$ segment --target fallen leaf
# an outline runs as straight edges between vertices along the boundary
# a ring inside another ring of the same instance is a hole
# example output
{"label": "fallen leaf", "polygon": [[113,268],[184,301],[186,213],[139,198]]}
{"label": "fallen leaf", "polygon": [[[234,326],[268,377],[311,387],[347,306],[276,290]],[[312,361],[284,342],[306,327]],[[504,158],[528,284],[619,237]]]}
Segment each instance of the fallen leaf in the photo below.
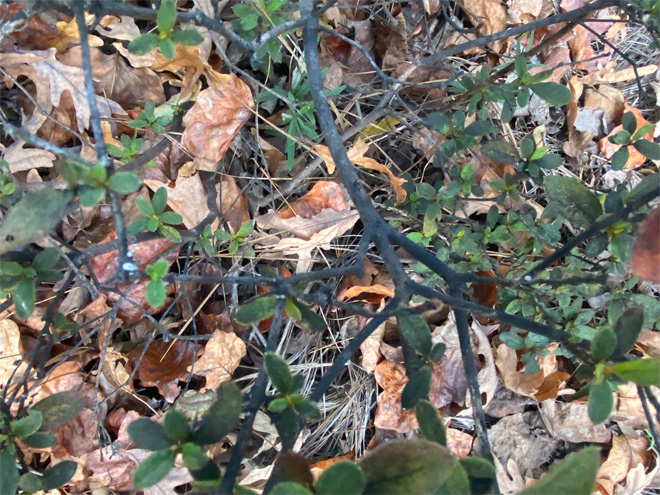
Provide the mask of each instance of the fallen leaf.
{"label": "fallen leaf", "polygon": [[[518,394],[533,398],[545,381],[547,377],[551,376],[556,370],[556,356],[551,353],[545,356],[537,356],[541,369],[534,374],[526,374],[518,371],[519,360],[515,350],[508,347],[504,344],[500,344],[497,348],[495,362],[505,387]],[[552,383],[556,380],[556,376],[551,379]]]}
{"label": "fallen leaf", "polygon": [[587,88],[585,92],[584,107],[594,110],[600,109],[604,112],[602,117],[604,122],[605,132],[609,133],[610,129],[620,122],[625,109],[625,97],[621,91],[611,86],[605,85],[601,85],[596,89]]}
{"label": "fallen leaf", "polygon": [[3,319],[0,323],[0,382],[5,387],[10,386],[10,378],[14,375],[12,383],[21,378],[23,373],[27,367],[27,364],[23,362],[20,333],[18,326],[15,322],[9,319]]}
{"label": "fallen leaf", "polygon": [[660,283],[660,208],[655,208],[648,216],[638,230],[631,256],[631,265],[632,273],[643,280],[647,280],[656,283]]}
{"label": "fallen leaf", "polygon": [[384,322],[378,326],[370,336],[360,345],[361,359],[361,364],[364,370],[368,373],[373,373],[378,363],[382,356],[380,349],[381,344],[382,344],[385,331],[386,322]]}
{"label": "fallen leaf", "polygon": [[[500,32],[506,28],[507,24],[507,16],[506,12],[498,0],[462,0],[460,2],[465,9],[472,24],[476,27],[478,27],[477,32],[479,36],[485,36]],[[490,44],[494,52],[499,54],[504,44],[504,40],[497,40]]]}
{"label": "fallen leaf", "polygon": [[376,304],[383,300],[383,298],[390,298],[394,297],[394,292],[391,288],[378,284],[367,286],[354,286],[348,289],[343,295],[345,300],[353,299],[353,301],[358,301]]}
{"label": "fallen leaf", "polygon": [[[629,437],[625,435],[615,436],[612,437],[612,445],[606,461],[602,464],[598,470],[596,482],[604,487],[608,486],[612,488],[605,490],[608,495],[612,495],[614,486],[620,482],[625,480],[631,468],[641,463],[647,467],[652,456],[646,449],[648,446],[648,441],[642,437]],[[610,482],[611,483],[604,483],[604,479]]]}
{"label": "fallen leaf", "polygon": [[474,438],[473,436],[460,430],[452,428],[446,428],[447,447],[451,453],[455,458],[460,459],[467,457],[471,451]]}
{"label": "fallen leaf", "polygon": [[182,136],[181,143],[195,158],[199,170],[215,172],[217,167],[217,163],[224,154],[246,121],[251,117],[254,106],[254,102],[250,88],[234,74],[216,74],[212,85],[199,93],[197,100],[193,106],[186,114],[183,119],[186,126]]}
{"label": "fallen leaf", "polygon": [[611,438],[611,434],[603,422],[595,426],[590,419],[587,410],[587,404],[575,402],[565,403],[558,402],[553,399],[548,399],[543,402],[540,409],[543,420],[552,437],[556,439],[574,443],[581,443],[585,442],[596,443],[608,443]]}
{"label": "fallen leaf", "polygon": [[347,299],[345,295],[350,288],[354,286],[370,286],[379,271],[369,260],[366,256],[363,262],[363,276],[360,277],[351,273],[342,278],[336,293],[336,297],[338,301],[344,301]]}
{"label": "fallen leaf", "polygon": [[193,367],[193,374],[206,377],[206,383],[200,390],[202,393],[209,389],[215,390],[224,382],[231,379],[233,373],[246,353],[246,348],[245,344],[235,333],[216,330],[213,334],[212,338],[206,343],[202,356],[195,362],[193,366],[188,366],[189,372]]}
{"label": "fallen leaf", "polygon": [[324,209],[329,208],[338,211],[344,211],[350,208],[344,197],[341,187],[337,183],[329,181],[319,181],[304,195],[297,200],[278,211],[280,218],[287,219],[298,216],[309,219],[318,214]]}
{"label": "fallen leaf", "polygon": [[126,41],[131,41],[141,34],[133,18],[129,16],[113,17],[115,16],[104,16],[96,27],[96,31],[108,38],[116,39]]}
{"label": "fallen leaf", "polygon": [[396,365],[386,360],[384,360],[376,365],[374,372],[374,376],[378,385],[384,390],[378,395],[377,406],[373,425],[380,429],[394,430],[400,433],[406,433],[417,428],[418,426],[414,410],[408,410],[404,411],[401,406],[401,394],[404,386],[408,379],[405,374],[404,366]]}
{"label": "fallen leaf", "polygon": [[[79,30],[77,25],[77,21],[75,18],[68,22],[64,21],[55,22],[58,33],[56,36],[48,40],[48,46],[54,48],[59,52],[63,51],[71,45],[80,44]],[[96,36],[92,35],[88,35],[88,42],[91,47],[98,47],[103,45],[103,40]],[[86,12],[84,16],[86,26],[89,26],[95,20],[95,16]]]}

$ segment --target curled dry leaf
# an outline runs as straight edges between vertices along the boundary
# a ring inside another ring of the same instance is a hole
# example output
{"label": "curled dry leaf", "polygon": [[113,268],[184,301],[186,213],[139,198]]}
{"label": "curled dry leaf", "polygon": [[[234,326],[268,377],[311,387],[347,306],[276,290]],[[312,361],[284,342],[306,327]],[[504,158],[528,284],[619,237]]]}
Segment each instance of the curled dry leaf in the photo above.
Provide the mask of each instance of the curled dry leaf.
{"label": "curled dry leaf", "polygon": [[213,76],[214,82],[210,87],[200,92],[196,102],[183,118],[186,127],[183,133],[181,143],[195,158],[200,170],[215,172],[217,163],[224,154],[244,124],[250,117],[254,108],[254,102],[250,88],[234,74],[217,74]]}
{"label": "curled dry leaf", "polygon": [[[68,47],[72,45],[80,45],[80,40],[79,31],[76,20],[75,18],[68,22],[64,21],[56,22],[57,35],[48,40],[48,47],[55,48],[58,52],[62,52]],[[95,35],[88,35],[88,42],[91,48],[102,46],[104,41]],[[87,13],[84,14],[85,23],[88,27],[95,19],[95,16]]]}
{"label": "curled dry leaf", "polygon": [[351,273],[345,276],[341,281],[338,288],[336,297],[338,301],[344,301],[348,298],[345,295],[350,288],[354,286],[370,286],[379,271],[369,260],[369,259],[365,257],[363,263],[363,276],[359,277]]}
{"label": "curled dry leaf", "polygon": [[319,181],[307,193],[297,200],[278,211],[280,218],[287,219],[298,216],[309,219],[318,214],[324,209],[329,208],[338,211],[342,211],[349,210],[350,208],[344,197],[341,187],[337,183],[329,181]]}
{"label": "curled dry leaf", "polygon": [[[232,374],[246,353],[246,348],[245,344],[235,333],[216,330],[211,338],[206,344],[203,355],[194,363],[193,374],[206,377],[206,382],[199,392],[203,392],[207,390],[215,390],[224,382],[231,379]],[[191,366],[187,368],[190,370]]]}
{"label": "curled dry leaf", "polygon": [[631,268],[634,275],[642,279],[656,283],[660,283],[660,208],[656,208],[648,216],[639,229],[635,241],[631,257]]}
{"label": "curled dry leaf", "polygon": [[96,31],[108,38],[126,41],[130,41],[141,35],[140,31],[132,17],[126,16],[117,17],[111,16],[104,16],[100,21],[98,26],[96,27]]}
{"label": "curled dry leaf", "polygon": [[598,470],[596,483],[599,487],[600,492],[606,495],[613,495],[615,487],[618,483],[626,479],[630,469],[640,464],[644,466],[648,466],[652,458],[651,453],[647,450],[648,446],[648,440],[643,437],[632,437],[624,435],[612,436],[612,445],[606,461],[602,464]]}
{"label": "curled dry leaf", "polygon": [[[347,152],[348,157],[351,162],[359,166],[370,169],[379,171],[387,175],[395,191],[396,199],[395,203],[398,204],[404,201],[407,193],[402,187],[406,180],[395,176],[389,168],[373,159],[364,156],[370,146],[358,137],[353,145]],[[325,162],[329,173],[334,173],[335,165],[330,152],[326,146],[318,145],[313,146],[315,151]]]}
{"label": "curled dry leaf", "polygon": [[384,322],[360,345],[361,359],[361,365],[367,373],[372,373],[376,368],[376,366],[382,355],[380,348],[385,332],[386,322]]}

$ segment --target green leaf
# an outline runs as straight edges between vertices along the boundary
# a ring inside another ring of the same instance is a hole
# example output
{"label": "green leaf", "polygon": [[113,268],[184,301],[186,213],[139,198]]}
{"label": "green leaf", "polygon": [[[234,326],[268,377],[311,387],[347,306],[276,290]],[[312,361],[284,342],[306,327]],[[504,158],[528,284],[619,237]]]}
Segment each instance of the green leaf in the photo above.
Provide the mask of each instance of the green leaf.
{"label": "green leaf", "polygon": [[88,188],[83,191],[80,195],[80,202],[81,206],[88,207],[94,206],[102,200],[105,195],[106,191],[102,186],[97,188]]}
{"label": "green leaf", "polygon": [[422,368],[412,375],[404,387],[401,397],[401,404],[403,409],[410,409],[414,408],[419,400],[428,398],[431,386],[431,371],[427,368]]}
{"label": "green leaf", "polygon": [[458,464],[445,447],[433,442],[418,439],[416,440],[396,440],[382,444],[371,451],[369,455],[362,458],[359,464],[366,476],[365,494],[420,494],[435,493],[449,477]]}
{"label": "green leaf", "polygon": [[204,416],[199,424],[194,430],[190,438],[192,441],[201,445],[205,445],[218,442],[225,436],[232,431],[240,416],[243,398],[239,388],[234,382],[229,381],[222,384],[218,391],[218,397]]}
{"label": "green leaf", "polygon": [[660,357],[653,357],[648,359],[640,359],[632,361],[628,361],[615,364],[613,368],[616,374],[622,378],[643,386],[660,386]]}
{"label": "green leaf", "polygon": [[313,493],[307,488],[299,483],[295,482],[288,481],[284,481],[276,484],[270,491],[270,495],[312,495]]}
{"label": "green leaf", "polygon": [[47,248],[37,254],[31,264],[32,268],[38,271],[54,267],[60,258],[60,254],[57,249],[53,248]]}
{"label": "green leaf", "polygon": [[300,403],[295,406],[296,411],[306,420],[311,420],[319,418],[321,414],[317,404],[313,400],[305,399]]}
{"label": "green leaf", "polygon": [[154,49],[158,44],[158,36],[154,33],[149,33],[139,36],[132,40],[128,46],[128,51],[135,55],[144,55]]}
{"label": "green leaf", "polygon": [[141,217],[128,225],[126,230],[128,235],[135,235],[139,233],[144,231],[147,227],[148,221],[149,221],[147,217]]}
{"label": "green leaf", "polygon": [[170,441],[178,443],[186,441],[190,434],[190,428],[186,416],[181,412],[173,408],[166,413],[163,419],[163,427]]}
{"label": "green leaf", "polygon": [[202,447],[194,443],[189,442],[182,445],[182,457],[186,467],[190,470],[198,470],[204,467],[209,461],[209,459]]}
{"label": "green leaf", "polygon": [[551,170],[557,168],[563,164],[563,160],[562,157],[556,154],[546,154],[541,157],[537,159],[532,162],[539,167],[547,170]]}
{"label": "green leaf", "polygon": [[300,426],[298,417],[292,408],[286,408],[280,413],[271,417],[276,427],[281,440],[283,449],[286,451],[292,449],[297,438],[300,432]]}
{"label": "green leaf", "polygon": [[480,150],[481,153],[488,158],[498,163],[514,165],[517,165],[520,160],[520,157],[514,145],[504,140],[494,140],[492,141],[487,141],[481,145]]}
{"label": "green leaf", "polygon": [[414,314],[410,314],[397,317],[400,332],[402,337],[411,347],[426,357],[430,354],[432,347],[432,341],[430,328],[421,315]]}
{"label": "green leaf", "polygon": [[283,358],[272,352],[266,352],[264,356],[264,366],[273,384],[278,391],[283,394],[289,394],[295,392],[293,377],[288,366]]}
{"label": "green leaf", "polygon": [[10,446],[0,444],[0,493],[5,494],[15,494],[17,490],[19,478],[19,471],[16,464],[15,449],[13,442]]}
{"label": "green leaf", "polygon": [[130,423],[127,428],[127,431],[132,441],[139,448],[152,451],[155,451],[170,448],[171,442],[163,426],[160,424],[148,418],[140,418]]}
{"label": "green leaf", "polygon": [[494,467],[490,462],[485,459],[476,457],[468,457],[459,460],[460,465],[469,478],[470,492],[475,495],[488,493],[494,480],[496,479],[496,472]]}
{"label": "green leaf", "polygon": [[27,410],[27,416],[19,419],[13,419],[10,423],[10,429],[14,435],[22,439],[30,436],[38,431],[42,424],[42,415],[40,411],[33,409]]}
{"label": "green leaf", "polygon": [[20,440],[29,447],[40,449],[51,447],[58,441],[55,436],[48,433],[38,432]]}
{"label": "green leaf", "polygon": [[176,21],[176,6],[174,0],[162,0],[160,7],[157,14],[157,24],[159,31],[164,32],[170,32],[174,26]]}
{"label": "green leaf", "polygon": [[77,468],[77,462],[70,460],[66,460],[58,463],[44,471],[43,475],[41,479],[41,484],[44,490],[52,490],[61,487],[71,479],[75,473]]}
{"label": "green leaf", "polygon": [[[165,38],[160,41],[159,46],[161,52],[164,57],[171,60],[175,57],[176,51],[175,45],[170,38]],[[152,127],[153,129],[153,124]]]}
{"label": "green leaf", "polygon": [[43,489],[40,477],[31,472],[27,472],[20,476],[18,484],[20,488],[25,491],[29,493],[36,493]]}
{"label": "green leaf", "polygon": [[23,267],[19,263],[7,261],[0,261],[0,272],[7,275],[16,276],[21,276],[23,273]]}
{"label": "green leaf", "polygon": [[194,46],[202,43],[203,39],[202,35],[198,31],[194,29],[186,29],[184,30],[176,31],[172,32],[171,36],[171,40],[175,43],[188,46]]}
{"label": "green leaf", "polygon": [[135,203],[138,208],[143,214],[148,216],[156,214],[153,207],[152,204],[145,200],[141,198],[136,198]]}
{"label": "green leaf", "polygon": [[601,204],[597,196],[579,181],[570,177],[558,176],[549,176],[545,178],[544,183],[548,199],[548,207],[546,207],[546,212],[551,208],[553,214],[558,214],[573,225],[576,228],[588,228],[603,213]]}
{"label": "green leaf", "polygon": [[633,143],[633,147],[639,152],[647,158],[651,160],[660,160],[660,144],[655,143],[645,139],[641,139]]}
{"label": "green leaf", "polygon": [[617,348],[617,337],[615,331],[608,327],[604,327],[595,335],[590,345],[590,350],[594,359],[598,361],[604,361],[611,357],[614,352]]}
{"label": "green leaf", "polygon": [[49,189],[26,194],[7,212],[0,227],[0,254],[23,247],[24,245],[44,237],[51,232],[63,217],[68,203],[72,197],[72,192],[65,190]]}
{"label": "green leaf", "polygon": [[153,280],[159,280],[166,276],[169,270],[169,262],[164,259],[160,259],[152,264],[147,266],[145,271],[148,276]]}
{"label": "green leaf", "polygon": [[628,146],[622,146],[612,155],[611,160],[612,170],[621,170],[625,165],[628,159],[629,155]]}
{"label": "green leaf", "polygon": [[443,422],[436,409],[428,400],[424,399],[418,401],[415,407],[416,416],[419,426],[421,432],[427,440],[435,442],[443,446],[446,446],[446,433]]}
{"label": "green leaf", "polygon": [[159,233],[167,240],[173,243],[177,243],[181,242],[181,236],[179,232],[174,228],[168,225],[162,225],[158,227]]}
{"label": "green leaf", "polygon": [[600,457],[599,450],[595,447],[588,447],[572,454],[561,462],[559,466],[543,477],[533,485],[520,493],[520,495],[553,495],[560,494],[583,495],[590,495],[593,490],[596,478],[596,474],[600,465]]}
{"label": "green leaf", "polygon": [[351,462],[340,462],[330,466],[322,472],[314,487],[316,493],[320,495],[358,495],[362,493],[366,482],[366,476],[360,467]]}
{"label": "green leaf", "polygon": [[[152,204],[153,210],[155,214],[160,215],[165,209],[167,205],[167,191],[165,187],[160,187],[154,194],[152,200]],[[148,214],[144,210],[143,213]]]}
{"label": "green leaf", "polygon": [[496,131],[497,127],[489,121],[485,120],[480,120],[472,123],[465,128],[462,135],[473,136],[475,137],[480,136],[484,136],[491,133]]}
{"label": "green leaf", "polygon": [[622,358],[632,347],[636,342],[643,328],[644,318],[644,309],[641,307],[635,307],[627,310],[618,318],[614,324],[613,329],[616,335],[618,344],[614,357],[616,360]]}
{"label": "green leaf", "polygon": [[621,125],[630,135],[634,134],[637,128],[637,122],[634,113],[629,111],[624,113],[621,120]]}
{"label": "green leaf", "polygon": [[570,101],[571,97],[570,91],[567,87],[557,83],[551,82],[543,82],[529,85],[529,88],[538,96],[552,105],[559,106],[565,105]]}
{"label": "green leaf", "polygon": [[249,220],[242,223],[236,235],[243,238],[249,236],[253,229],[253,220]]}
{"label": "green leaf", "polygon": [[436,363],[440,361],[444,355],[446,350],[446,345],[443,343],[439,343],[434,345],[430,355],[430,360]]}
{"label": "green leaf", "polygon": [[448,117],[443,114],[436,112],[434,112],[428,115],[427,119],[434,129],[442,134],[446,134],[450,131],[451,127],[451,122]]}
{"label": "green leaf", "polygon": [[135,174],[131,172],[116,172],[109,178],[107,183],[109,188],[121,194],[129,194],[138,190],[142,183],[139,177]]}
{"label": "green leaf", "polygon": [[[191,470],[190,473],[196,481],[209,482],[213,483],[211,485],[216,485],[220,478],[220,472],[218,466],[213,462],[209,460],[202,468],[195,470]],[[238,490],[237,492],[236,487],[234,493],[238,495]]]}
{"label": "green leaf", "polygon": [[237,311],[235,319],[239,324],[248,325],[253,323],[257,323],[273,315],[275,311],[277,300],[273,297],[261,297],[243,306]]}
{"label": "green leaf", "polygon": [[35,302],[35,289],[34,280],[25,278],[20,280],[17,286],[12,292],[13,300],[18,317],[25,320],[31,315],[34,310]]}
{"label": "green leaf", "polygon": [[282,397],[279,397],[269,402],[268,406],[268,410],[275,413],[280,413],[288,407],[288,403],[286,399]]}
{"label": "green leaf", "polygon": [[182,216],[174,212],[168,211],[161,213],[160,217],[163,222],[172,225],[177,225],[182,224],[183,220]]}
{"label": "green leaf", "polygon": [[297,308],[300,314],[299,324],[300,323],[309,330],[321,332],[327,329],[326,323],[322,316],[312,310],[299,300],[293,300],[293,303]]}
{"label": "green leaf", "polygon": [[520,141],[520,152],[523,158],[527,160],[532,156],[535,150],[535,144],[533,139],[529,137],[526,137]]}
{"label": "green leaf", "polygon": [[604,422],[609,416],[612,410],[613,404],[613,393],[607,381],[603,381],[599,383],[592,382],[589,388],[588,411],[589,417],[594,425]]}
{"label": "green leaf", "polygon": [[161,481],[170,471],[173,466],[176,455],[176,451],[172,450],[160,450],[149,455],[136,469],[133,478],[133,485],[135,489],[140,490],[154,485]]}
{"label": "green leaf", "polygon": [[648,124],[643,126],[635,131],[632,137],[632,141],[636,141],[643,137],[646,134],[655,129],[655,124]]}
{"label": "green leaf", "polygon": [[145,293],[147,303],[151,305],[153,308],[157,308],[162,305],[165,299],[166,295],[166,291],[165,286],[163,282],[159,280],[153,280],[149,282],[146,288]]}
{"label": "green leaf", "polygon": [[449,477],[435,493],[437,495],[469,495],[473,492],[470,491],[470,483],[466,472],[460,464],[454,469]]}

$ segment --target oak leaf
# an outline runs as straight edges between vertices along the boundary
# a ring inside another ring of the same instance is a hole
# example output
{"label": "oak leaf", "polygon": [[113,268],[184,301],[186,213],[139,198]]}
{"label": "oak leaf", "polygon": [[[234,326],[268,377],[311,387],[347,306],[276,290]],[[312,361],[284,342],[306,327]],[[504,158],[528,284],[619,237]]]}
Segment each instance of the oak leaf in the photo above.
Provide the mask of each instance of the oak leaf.
{"label": "oak leaf", "polygon": [[194,368],[189,365],[188,370],[192,368],[195,375],[206,377],[206,382],[199,392],[203,392],[207,390],[215,390],[224,382],[231,379],[233,373],[246,353],[246,345],[235,333],[216,330],[211,338],[206,344],[203,355],[194,363]]}

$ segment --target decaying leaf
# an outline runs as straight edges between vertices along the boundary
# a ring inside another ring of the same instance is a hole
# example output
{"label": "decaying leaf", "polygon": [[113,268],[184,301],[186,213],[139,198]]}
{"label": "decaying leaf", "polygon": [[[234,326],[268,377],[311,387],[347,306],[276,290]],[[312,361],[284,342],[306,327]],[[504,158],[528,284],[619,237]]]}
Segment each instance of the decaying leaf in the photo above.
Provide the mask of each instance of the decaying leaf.
{"label": "decaying leaf", "polygon": [[[499,1],[493,0],[462,0],[461,3],[468,14],[470,20],[474,26],[478,26],[477,33],[481,36],[485,36],[499,32],[505,29],[507,24],[507,16],[506,12]],[[504,43],[501,39],[492,43],[492,49],[499,54]]]}
{"label": "decaying leaf", "polygon": [[21,377],[22,373],[26,368],[27,364],[20,364],[23,358],[22,353],[23,351],[20,340],[20,334],[18,326],[15,322],[9,319],[3,319],[0,323],[0,383],[3,383],[5,387],[9,386],[12,373],[17,377]]}
{"label": "decaying leaf", "polygon": [[324,209],[330,208],[336,211],[344,211],[350,208],[344,197],[341,187],[335,182],[327,181],[318,181],[307,193],[291,204],[287,204],[283,209],[278,211],[280,218],[287,219],[298,216],[309,219],[318,214]]}
{"label": "decaying leaf", "polygon": [[[204,376],[206,379],[206,384],[199,390],[202,392],[209,390],[216,390],[220,384],[230,379],[234,371],[246,353],[246,347],[244,342],[234,333],[228,333],[217,329],[213,334],[212,338],[206,343],[202,356],[195,362],[193,372],[196,375]],[[188,366],[189,371],[192,366]]]}
{"label": "decaying leaf", "polygon": [[657,208],[651,212],[638,231],[631,256],[631,267],[634,275],[644,280],[648,280],[656,283],[660,283],[660,208]]}

